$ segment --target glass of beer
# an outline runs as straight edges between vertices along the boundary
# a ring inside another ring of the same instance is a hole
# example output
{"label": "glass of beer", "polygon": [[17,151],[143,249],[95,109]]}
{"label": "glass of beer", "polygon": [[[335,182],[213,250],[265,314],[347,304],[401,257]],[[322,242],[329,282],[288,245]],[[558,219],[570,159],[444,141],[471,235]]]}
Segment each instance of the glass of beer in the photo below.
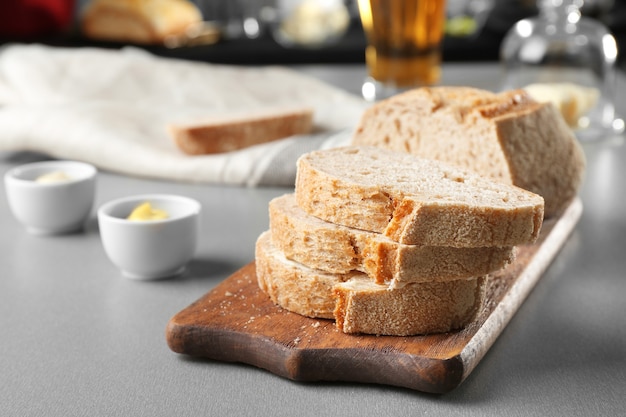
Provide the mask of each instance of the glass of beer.
{"label": "glass of beer", "polygon": [[362,90],[363,97],[370,101],[379,100],[408,89],[436,84],[440,80],[441,46],[443,37],[446,12],[446,0],[358,0],[358,4],[361,21],[367,39],[366,58],[368,76],[363,85]]}

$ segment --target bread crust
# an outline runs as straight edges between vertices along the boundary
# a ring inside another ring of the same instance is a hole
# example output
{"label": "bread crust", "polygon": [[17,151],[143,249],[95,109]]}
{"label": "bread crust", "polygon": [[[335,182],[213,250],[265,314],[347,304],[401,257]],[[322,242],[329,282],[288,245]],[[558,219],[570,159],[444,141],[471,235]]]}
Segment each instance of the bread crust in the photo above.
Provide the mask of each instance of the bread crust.
{"label": "bread crust", "polygon": [[471,322],[481,307],[484,295],[485,277],[443,282],[411,283],[399,289],[390,290],[363,277],[357,277],[334,286],[334,294],[337,300],[334,314],[337,328],[345,333],[358,333],[397,336],[407,336],[446,332],[462,328]]}
{"label": "bread crust", "polygon": [[447,281],[484,275],[502,268],[512,261],[514,254],[514,247],[493,247],[459,248],[436,246],[407,245],[395,242],[379,233],[370,232],[330,223],[307,214],[297,205],[294,194],[286,194],[272,200],[269,204],[270,228],[274,247],[282,251],[285,257],[311,268],[331,273],[343,274],[354,271],[364,272],[375,282],[396,288],[411,282]]}
{"label": "bread crust", "polygon": [[178,148],[185,153],[191,155],[213,154],[232,151],[259,144],[273,141],[294,135],[311,133],[313,126],[313,109],[310,108],[269,109],[263,112],[196,122],[192,124],[172,124],[168,126],[168,131]]}
{"label": "bread crust", "polygon": [[512,246],[534,242],[537,238],[543,221],[544,202],[540,196],[517,187],[488,179],[474,173],[449,166],[438,161],[422,159],[407,153],[366,146],[350,146],[341,148],[311,152],[299,158],[295,192],[298,205],[306,212],[329,222],[382,234],[399,243],[428,246],[469,247]]}
{"label": "bread crust", "polygon": [[352,145],[367,145],[411,153],[426,158],[437,159],[528,190],[544,197],[546,218],[556,216],[562,212],[576,195],[583,180],[585,165],[584,153],[573,133],[559,112],[551,103],[537,103],[524,90],[513,90],[498,94],[467,87],[432,87],[412,90],[377,103],[365,111],[352,139]]}

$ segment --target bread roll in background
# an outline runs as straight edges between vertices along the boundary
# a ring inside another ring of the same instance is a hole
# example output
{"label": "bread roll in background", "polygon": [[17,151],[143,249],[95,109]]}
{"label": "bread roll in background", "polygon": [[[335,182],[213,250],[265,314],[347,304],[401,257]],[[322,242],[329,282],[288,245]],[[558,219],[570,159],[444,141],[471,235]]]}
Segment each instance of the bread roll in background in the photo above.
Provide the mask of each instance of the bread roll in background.
{"label": "bread roll in background", "polygon": [[545,199],[545,217],[556,217],[566,208],[577,194],[583,180],[585,165],[584,153],[573,132],[557,109],[550,103],[539,103],[523,90],[512,90],[498,94],[469,87],[434,87],[415,89],[379,102],[365,111],[353,137],[352,145],[367,145],[410,153],[423,158],[436,159],[470,170],[508,184],[512,184],[540,195]]}
{"label": "bread roll in background", "polygon": [[165,44],[168,38],[185,36],[187,28],[202,23],[202,14],[195,4],[187,0],[92,0],[84,8],[81,15],[81,29],[85,37],[97,40],[127,43],[144,44]]}

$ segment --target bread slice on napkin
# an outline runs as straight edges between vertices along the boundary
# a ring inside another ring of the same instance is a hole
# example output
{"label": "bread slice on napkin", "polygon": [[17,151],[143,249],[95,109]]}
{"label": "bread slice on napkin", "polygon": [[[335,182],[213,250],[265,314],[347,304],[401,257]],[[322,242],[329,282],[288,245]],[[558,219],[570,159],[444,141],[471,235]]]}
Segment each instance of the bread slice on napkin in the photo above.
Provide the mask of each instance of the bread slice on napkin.
{"label": "bread slice on napkin", "polygon": [[313,126],[313,108],[279,108],[260,111],[214,117],[190,123],[173,123],[168,126],[170,136],[180,150],[187,154],[192,155],[212,154],[232,151],[288,137],[294,135],[311,133]]}
{"label": "bread slice on napkin", "polygon": [[408,245],[395,242],[379,233],[370,232],[330,223],[308,214],[297,205],[294,194],[286,194],[272,200],[269,204],[270,227],[273,245],[288,258],[308,267],[336,274],[344,274],[354,271],[364,272],[375,282],[395,288],[410,282],[447,281],[484,275],[506,266],[514,256],[513,247],[493,247],[459,248],[439,246],[428,246]]}
{"label": "bread slice on napkin", "polygon": [[577,193],[583,179],[585,164],[584,153],[573,133],[557,109],[549,103],[539,103],[523,90],[513,90],[498,94],[469,87],[434,87],[415,89],[377,103],[365,111],[353,137],[352,145],[367,145],[414,154],[421,157],[440,160],[531,191],[544,197],[546,217],[556,216],[565,209]]}
{"label": "bread slice on napkin", "polygon": [[329,222],[383,234],[396,242],[415,245],[461,247],[512,246],[534,242],[539,234],[543,220],[544,202],[541,196],[514,186],[500,182],[433,160],[423,159],[407,153],[366,146],[351,146],[307,153],[298,159],[295,191],[297,203],[304,211]]}
{"label": "bread slice on napkin", "polygon": [[273,247],[271,232],[267,231],[259,236],[256,245],[256,273],[259,286],[275,304],[289,311],[309,317],[330,319],[335,318],[338,328],[346,333],[361,333],[395,335],[400,336],[449,331],[462,327],[471,321],[481,303],[484,278],[474,278],[444,282],[411,283],[395,290],[375,283],[363,273],[332,274],[310,268],[285,258],[281,251]]}

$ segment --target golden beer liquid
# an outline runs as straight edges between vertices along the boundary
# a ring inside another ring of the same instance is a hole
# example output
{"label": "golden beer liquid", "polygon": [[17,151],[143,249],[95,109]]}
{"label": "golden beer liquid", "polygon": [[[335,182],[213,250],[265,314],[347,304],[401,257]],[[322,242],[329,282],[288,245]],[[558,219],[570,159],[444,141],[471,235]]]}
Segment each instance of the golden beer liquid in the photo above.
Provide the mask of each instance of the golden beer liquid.
{"label": "golden beer liquid", "polygon": [[445,0],[359,0],[358,4],[362,23],[368,42],[366,50],[366,59],[369,75],[381,83],[400,88],[407,88],[435,84],[440,78],[441,45],[444,29],[446,4]]}

